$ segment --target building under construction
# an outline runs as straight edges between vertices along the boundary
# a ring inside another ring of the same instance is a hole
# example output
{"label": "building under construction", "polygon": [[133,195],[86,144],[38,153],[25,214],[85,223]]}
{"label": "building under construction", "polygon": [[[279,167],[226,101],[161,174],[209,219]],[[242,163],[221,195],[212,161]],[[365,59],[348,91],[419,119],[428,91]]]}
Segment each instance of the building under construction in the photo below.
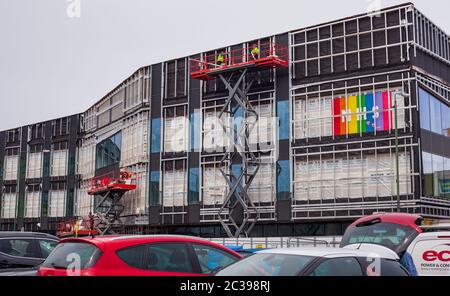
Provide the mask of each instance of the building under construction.
{"label": "building under construction", "polygon": [[58,222],[92,213],[100,201],[90,193],[92,180],[104,177],[115,178],[123,168],[133,173],[133,189],[123,193],[121,219],[126,233],[169,233],[190,234],[208,237],[340,235],[348,224],[361,216],[377,212],[399,211],[419,214],[431,218],[450,218],[450,75],[450,37],[410,3],[385,9],[372,15],[364,14],[204,52],[140,68],[91,107],[84,113],[0,132],[1,230],[23,229],[55,232]]}

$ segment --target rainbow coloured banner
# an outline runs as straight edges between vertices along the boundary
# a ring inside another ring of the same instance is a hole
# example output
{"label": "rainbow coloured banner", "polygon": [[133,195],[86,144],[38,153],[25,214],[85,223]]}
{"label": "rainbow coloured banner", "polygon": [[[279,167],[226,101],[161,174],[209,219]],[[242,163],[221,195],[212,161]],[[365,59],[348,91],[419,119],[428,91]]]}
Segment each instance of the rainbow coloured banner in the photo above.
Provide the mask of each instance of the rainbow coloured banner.
{"label": "rainbow coloured banner", "polygon": [[386,91],[384,92],[380,92],[364,94],[356,96],[355,95],[344,98],[334,98],[333,101],[334,127],[334,135],[337,136],[349,134],[368,133],[378,131],[388,131],[392,129],[392,94]]}

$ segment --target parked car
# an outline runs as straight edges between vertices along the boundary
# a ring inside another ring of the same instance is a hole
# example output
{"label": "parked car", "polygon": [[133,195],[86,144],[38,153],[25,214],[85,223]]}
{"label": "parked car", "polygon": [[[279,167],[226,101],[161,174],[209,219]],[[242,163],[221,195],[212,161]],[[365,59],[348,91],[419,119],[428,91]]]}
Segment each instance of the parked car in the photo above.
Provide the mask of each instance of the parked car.
{"label": "parked car", "polygon": [[0,232],[0,275],[34,275],[37,270],[37,266],[43,262],[58,244],[59,240],[57,237],[48,234],[31,232]]}
{"label": "parked car", "polygon": [[244,257],[244,258],[253,255],[255,252],[263,250],[262,248],[252,249],[244,249],[244,247],[242,246],[230,245],[226,245],[224,246],[238,253]]}
{"label": "parked car", "polygon": [[89,237],[63,239],[40,267],[38,272],[38,276],[65,276],[70,275],[93,276],[189,276],[210,275],[225,267],[241,260],[242,256],[228,248],[201,238],[185,236],[163,235],[156,235],[140,236],[101,236],[93,238]]}
{"label": "parked car", "polygon": [[398,262],[398,256],[392,253],[387,253],[375,254],[371,252],[359,250],[336,248],[286,248],[282,249],[273,249],[260,251],[218,272],[216,276],[372,276],[376,275],[385,276],[409,276],[408,272]]}
{"label": "parked car", "polygon": [[407,251],[411,256],[417,272],[417,275],[422,276],[450,276],[450,231],[441,231],[437,232],[425,232],[416,237],[412,243],[408,247]]}
{"label": "parked car", "polygon": [[412,241],[423,231],[420,226],[423,220],[420,215],[400,213],[381,213],[363,217],[357,220],[347,228],[341,241],[340,247],[363,243],[380,245],[391,249],[401,257],[405,252]]}

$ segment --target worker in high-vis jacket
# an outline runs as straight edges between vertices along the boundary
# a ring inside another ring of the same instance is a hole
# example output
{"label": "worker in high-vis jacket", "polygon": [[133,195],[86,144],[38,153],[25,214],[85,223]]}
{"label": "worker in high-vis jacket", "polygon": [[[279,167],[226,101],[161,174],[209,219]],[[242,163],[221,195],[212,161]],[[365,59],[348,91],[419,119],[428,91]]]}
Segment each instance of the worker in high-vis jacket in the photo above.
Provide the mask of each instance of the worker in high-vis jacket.
{"label": "worker in high-vis jacket", "polygon": [[257,59],[259,58],[260,50],[258,46],[256,45],[258,44],[254,44],[251,51],[251,56],[252,54],[253,59]]}
{"label": "worker in high-vis jacket", "polygon": [[222,50],[222,52],[220,52],[216,59],[216,63],[218,66],[222,66],[224,64],[225,60],[225,54]]}

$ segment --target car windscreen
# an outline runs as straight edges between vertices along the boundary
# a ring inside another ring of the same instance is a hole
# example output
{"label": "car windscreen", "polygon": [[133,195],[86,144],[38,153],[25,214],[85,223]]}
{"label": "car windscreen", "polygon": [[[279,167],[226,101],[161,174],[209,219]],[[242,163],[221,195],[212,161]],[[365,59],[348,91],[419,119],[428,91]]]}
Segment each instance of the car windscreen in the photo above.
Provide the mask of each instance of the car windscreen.
{"label": "car windscreen", "polygon": [[218,276],[297,276],[315,257],[308,256],[284,254],[257,253],[233,264],[226,268],[216,274]]}
{"label": "car windscreen", "polygon": [[42,265],[42,267],[51,268],[62,269],[66,269],[70,266],[78,265],[80,269],[84,269],[92,267],[96,262],[101,255],[101,251],[97,247],[93,245],[88,243],[76,242],[67,242],[58,244],[57,246],[45,261]]}
{"label": "car windscreen", "polygon": [[353,244],[362,243],[367,243],[380,245],[388,248],[398,253],[404,251],[408,247],[404,244],[419,233],[415,229],[401,224],[385,222],[380,222],[380,223],[358,226],[352,226],[347,229],[342,239],[340,246],[342,247]]}

